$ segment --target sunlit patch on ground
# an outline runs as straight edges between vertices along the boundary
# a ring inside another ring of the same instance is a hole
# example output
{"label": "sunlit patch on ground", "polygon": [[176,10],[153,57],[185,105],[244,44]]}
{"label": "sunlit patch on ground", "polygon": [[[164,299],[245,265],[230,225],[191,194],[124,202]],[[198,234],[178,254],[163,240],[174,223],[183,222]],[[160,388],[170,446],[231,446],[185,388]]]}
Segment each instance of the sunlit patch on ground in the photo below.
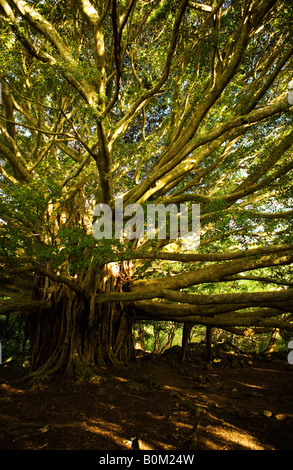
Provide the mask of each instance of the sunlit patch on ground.
{"label": "sunlit patch on ground", "polygon": [[252,450],[269,450],[272,448],[261,443],[248,433],[239,429],[222,426],[218,426],[208,425],[205,430],[204,434],[206,435],[205,439],[205,443],[206,449],[215,450],[231,450],[235,449]]}
{"label": "sunlit patch on ground", "polygon": [[[292,399],[293,373],[280,361],[269,363],[260,361],[246,368],[236,369],[215,365],[212,371],[206,370],[205,366],[191,363],[183,370],[172,366],[167,359],[159,361],[151,358],[138,360],[135,367],[122,370],[101,370],[101,381],[78,382],[60,377],[32,389],[24,382],[14,383],[15,372],[0,369],[0,450],[78,449],[83,450],[132,450],[138,445],[141,450],[189,450],[191,443],[200,450],[291,450],[293,446],[293,406]],[[200,410],[200,419],[197,425],[196,410]]]}

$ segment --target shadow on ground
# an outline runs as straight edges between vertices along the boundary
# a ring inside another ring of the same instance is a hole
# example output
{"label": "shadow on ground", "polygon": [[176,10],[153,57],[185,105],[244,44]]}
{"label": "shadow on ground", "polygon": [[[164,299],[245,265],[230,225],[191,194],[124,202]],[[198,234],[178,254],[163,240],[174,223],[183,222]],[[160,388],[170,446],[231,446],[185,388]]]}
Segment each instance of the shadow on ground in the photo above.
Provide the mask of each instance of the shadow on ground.
{"label": "shadow on ground", "polygon": [[62,377],[55,377],[53,381],[31,388],[24,382],[14,381],[25,373],[24,369],[0,366],[0,450],[128,450],[137,448],[147,450],[293,450],[293,366],[288,364],[286,358],[266,360],[243,355],[223,355],[211,364],[204,361],[204,352],[199,346],[192,351],[186,364],[182,366],[179,361],[179,348],[174,347],[161,356],[138,352],[135,366],[126,369],[104,368],[90,382],[78,382]]}

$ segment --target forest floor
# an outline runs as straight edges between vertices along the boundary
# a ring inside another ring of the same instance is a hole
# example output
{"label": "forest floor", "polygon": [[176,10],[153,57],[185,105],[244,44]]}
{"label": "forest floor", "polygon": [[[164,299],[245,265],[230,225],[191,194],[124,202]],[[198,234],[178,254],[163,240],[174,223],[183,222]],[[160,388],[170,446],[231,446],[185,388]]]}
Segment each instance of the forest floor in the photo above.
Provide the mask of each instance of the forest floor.
{"label": "forest floor", "polygon": [[24,373],[23,369],[0,366],[0,450],[129,450],[137,448],[144,450],[275,450],[293,450],[293,366],[284,359],[277,358],[265,359],[244,355],[222,354],[211,363],[204,361],[204,350],[200,345],[191,350],[188,361],[182,367],[179,360],[180,348],[174,347],[160,355],[148,354],[138,351],[135,365],[126,369],[109,368],[101,369],[97,376],[88,381],[75,381],[68,378],[60,377],[32,388],[25,382],[14,381]]}

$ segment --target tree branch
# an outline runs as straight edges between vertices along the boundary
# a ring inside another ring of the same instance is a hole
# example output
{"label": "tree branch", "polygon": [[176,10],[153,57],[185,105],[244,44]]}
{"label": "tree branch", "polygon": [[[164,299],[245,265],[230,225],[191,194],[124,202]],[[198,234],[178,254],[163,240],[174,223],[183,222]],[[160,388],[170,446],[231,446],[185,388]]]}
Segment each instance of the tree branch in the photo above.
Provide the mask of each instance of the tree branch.
{"label": "tree branch", "polygon": [[42,310],[51,308],[50,307],[50,302],[41,300],[37,301],[29,300],[24,300],[16,301],[13,299],[12,301],[6,300],[5,301],[5,302],[0,301],[0,315],[6,315],[10,313],[25,313],[29,311]]}
{"label": "tree branch", "polygon": [[175,289],[186,288],[193,285],[212,282],[218,282],[226,276],[256,269],[266,267],[288,265],[293,262],[293,255],[292,250],[282,253],[274,253],[253,258],[246,258],[239,260],[228,261],[224,263],[207,266],[204,267],[195,271],[190,271],[172,276],[166,276],[161,279],[152,279],[145,281],[137,281],[133,283],[132,290],[141,289],[147,284],[148,288],[155,289],[162,287],[169,289]]}
{"label": "tree branch", "polygon": [[[105,302],[126,302],[150,299],[164,299],[169,301],[197,306],[196,308],[201,305],[214,307],[216,314],[217,312],[217,305],[224,306],[225,310],[227,309],[227,305],[231,304],[235,310],[235,305],[242,305],[242,308],[264,305],[269,306],[273,304],[280,304],[282,307],[289,304],[287,302],[293,300],[293,289],[286,289],[282,291],[257,292],[230,294],[215,294],[211,295],[189,294],[167,289],[162,289],[160,290],[145,291],[141,290],[133,292],[107,293],[100,293],[96,298],[96,302],[97,304]],[[211,314],[206,309],[207,315]]]}
{"label": "tree branch", "polygon": [[65,284],[66,285],[73,291],[78,294],[82,294],[83,290],[77,283],[65,277],[60,275],[56,275],[56,274],[40,266],[24,266],[20,267],[10,271],[10,274],[19,274],[30,271],[35,272],[36,272],[43,275],[56,282]]}
{"label": "tree branch", "polygon": [[[249,249],[230,252],[204,253],[187,253],[165,252],[148,251],[144,252],[135,252],[131,254],[121,254],[114,260],[131,260],[135,259],[156,260],[164,260],[186,262],[202,262],[207,261],[211,262],[232,260],[255,257],[260,255],[281,252],[289,252],[293,250],[293,246],[285,244],[283,245],[261,246],[257,248],[253,248]],[[113,258],[110,259],[114,262]]]}

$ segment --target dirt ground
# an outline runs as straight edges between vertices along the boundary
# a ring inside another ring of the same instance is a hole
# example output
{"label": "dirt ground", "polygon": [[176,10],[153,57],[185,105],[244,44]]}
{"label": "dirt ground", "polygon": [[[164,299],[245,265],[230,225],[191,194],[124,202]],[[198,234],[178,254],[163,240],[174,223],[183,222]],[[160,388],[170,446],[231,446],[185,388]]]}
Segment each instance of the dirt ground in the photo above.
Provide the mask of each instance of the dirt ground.
{"label": "dirt ground", "polygon": [[161,355],[146,354],[138,351],[136,363],[132,367],[123,369],[109,368],[101,369],[98,375],[89,381],[77,381],[62,377],[55,377],[52,381],[32,388],[25,382],[14,381],[24,373],[23,369],[0,366],[0,450],[130,450],[138,448],[142,450],[278,450],[293,450],[293,366],[287,363],[287,359],[273,358],[269,360],[242,355],[223,354],[211,363],[204,361],[204,350],[192,350],[188,360],[183,367],[179,361],[179,348],[175,347]]}

